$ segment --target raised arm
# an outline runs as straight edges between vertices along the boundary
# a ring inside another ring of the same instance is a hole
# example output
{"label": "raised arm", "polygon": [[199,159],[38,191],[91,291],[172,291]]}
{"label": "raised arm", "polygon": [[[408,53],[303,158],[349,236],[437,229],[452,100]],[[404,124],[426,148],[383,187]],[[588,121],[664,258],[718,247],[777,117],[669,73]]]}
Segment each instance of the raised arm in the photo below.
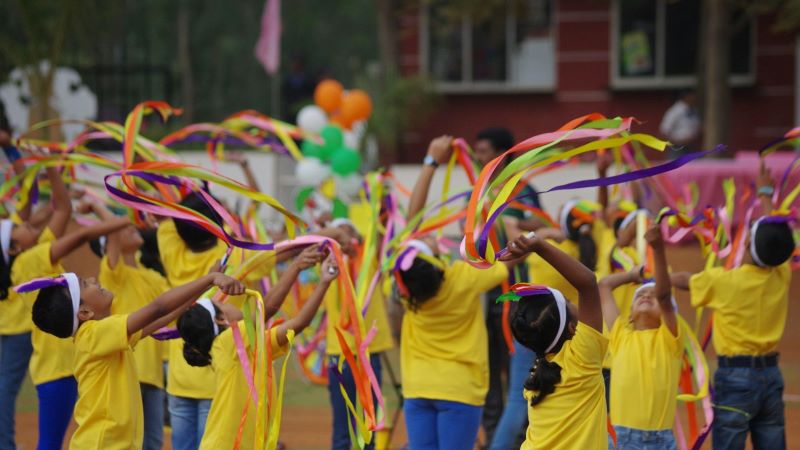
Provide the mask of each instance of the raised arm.
{"label": "raised arm", "polygon": [[690,280],[693,274],[690,272],[683,271],[685,272],[672,272],[670,275],[670,281],[672,286],[679,289],[686,291],[690,290]]}
{"label": "raised arm", "polygon": [[127,321],[127,332],[129,336],[142,329],[142,337],[148,336],[160,328],[161,324],[159,319],[170,314],[195,301],[212,286],[217,286],[224,293],[228,295],[240,295],[244,293],[245,289],[244,285],[235,279],[220,273],[211,273],[194,281],[170,290],[161,295],[145,306],[129,315]]}
{"label": "raised arm", "polygon": [[580,308],[579,313],[579,320],[598,331],[602,333],[602,312],[597,282],[594,273],[578,261],[545,241],[541,240],[536,237],[520,236],[509,245],[509,253],[502,260],[511,260],[532,252],[539,254],[544,260],[560,273],[578,291]]}
{"label": "raised arm", "polygon": [[50,182],[52,195],[53,213],[49,221],[48,225],[52,232],[57,238],[63,236],[72,216],[72,206],[69,193],[64,183],[59,170],[55,167],[48,167],[46,170],[48,178]]}
{"label": "raised arm", "polygon": [[[601,178],[605,178],[612,161],[610,153],[603,151],[603,154],[598,154],[597,161],[596,160],[598,176]],[[608,187],[604,185],[598,186],[598,202],[601,206],[604,213],[608,210],[609,202]],[[613,226],[613,224],[608,224],[609,226]]]}
{"label": "raised arm", "polygon": [[92,240],[119,230],[131,224],[127,217],[119,217],[88,227],[82,228],[58,239],[53,243],[50,249],[50,258],[52,264],[56,263],[80,246]]}
{"label": "raised arm", "polygon": [[423,210],[427,201],[429,190],[435,171],[437,165],[446,164],[452,152],[452,145],[453,137],[445,135],[432,140],[427,151],[427,156],[432,158],[435,164],[424,164],[417,179],[410,198],[407,219],[411,221],[419,212]]}
{"label": "raised arm", "polygon": [[653,250],[655,277],[655,294],[660,307],[663,321],[670,331],[674,336],[678,336],[677,319],[676,314],[672,304],[672,287],[667,262],[665,247],[660,226],[655,224],[649,228],[645,234],[645,239]]}
{"label": "raised arm", "polygon": [[287,335],[288,330],[294,330],[295,333],[300,333],[311,323],[331,283],[339,274],[338,268],[332,255],[325,260],[322,266],[320,283],[316,286],[312,294],[297,314],[297,315],[277,326],[276,339],[279,346],[285,345],[288,342]]}
{"label": "raised arm", "polygon": [[302,252],[283,273],[276,284],[269,291],[265,297],[265,315],[264,320],[268,320],[278,312],[293,284],[301,272],[317,264],[323,259],[324,255],[320,250],[319,245],[313,245],[302,251]]}
{"label": "raised arm", "polygon": [[598,284],[599,291],[603,316],[606,325],[610,330],[619,316],[619,309],[613,295],[613,290],[620,286],[631,283],[640,283],[642,266],[637,266],[629,272],[619,273],[614,274],[604,277]]}

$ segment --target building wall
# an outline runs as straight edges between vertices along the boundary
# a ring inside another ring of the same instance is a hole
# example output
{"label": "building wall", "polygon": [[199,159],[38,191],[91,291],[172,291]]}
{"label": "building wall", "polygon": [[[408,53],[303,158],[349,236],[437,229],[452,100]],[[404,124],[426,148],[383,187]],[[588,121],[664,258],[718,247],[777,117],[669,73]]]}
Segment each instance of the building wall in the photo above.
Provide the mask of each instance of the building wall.
{"label": "building wall", "polygon": [[[443,95],[439,108],[426,123],[405,135],[399,162],[417,162],[424,154],[427,144],[432,137],[446,133],[473,139],[478,130],[487,126],[502,125],[512,130],[517,140],[554,129],[571,119],[592,112],[599,112],[609,116],[634,116],[642,122],[635,127],[639,131],[656,134],[663,113],[674,101],[675,89],[615,90],[611,87],[610,70],[611,48],[611,3],[586,0],[556,1],[556,87],[552,93],[476,93]],[[795,83],[795,35],[787,33],[775,33],[772,28],[772,17],[758,18],[756,26],[755,85],[733,88],[730,144],[732,148],[753,149],[794,127]],[[405,74],[419,73],[420,69],[420,25],[418,8],[410,8],[400,19],[400,65]]]}

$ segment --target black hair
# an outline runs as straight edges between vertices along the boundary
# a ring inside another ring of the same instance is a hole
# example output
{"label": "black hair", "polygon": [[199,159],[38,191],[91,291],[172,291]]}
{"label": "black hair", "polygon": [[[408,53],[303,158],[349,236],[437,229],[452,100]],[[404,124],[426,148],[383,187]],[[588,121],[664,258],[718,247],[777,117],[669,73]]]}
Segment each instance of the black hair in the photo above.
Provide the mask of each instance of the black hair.
{"label": "black hair", "polygon": [[[177,323],[177,328],[180,335],[184,341],[183,352],[184,358],[189,365],[197,367],[203,367],[211,364],[211,356],[210,352],[215,338],[213,320],[203,306],[196,304],[190,308],[179,317]],[[214,305],[215,314],[220,313]]]}
{"label": "black hair", "polygon": [[10,262],[6,263],[4,258],[0,257],[0,301],[3,301],[7,299],[9,294],[9,290],[11,287],[11,269],[13,265],[16,255],[9,255],[9,261]]}
{"label": "black hair", "polygon": [[566,223],[567,238],[578,244],[579,252],[579,259],[582,264],[590,270],[595,271],[597,262],[597,247],[591,233],[583,232],[579,229],[583,226],[592,226],[587,224],[581,225],[576,227],[574,224],[576,218],[571,211],[567,216]]}
{"label": "black hair", "polygon": [[157,229],[151,228],[146,229],[140,229],[139,232],[143,240],[143,244],[140,249],[141,255],[139,261],[143,266],[155,271],[166,277],[166,272],[160,257],[160,253],[157,240]]}
{"label": "black hair", "polygon": [[[202,252],[213,248],[217,243],[217,237],[213,234],[190,221],[173,218],[177,232],[189,249],[195,252]],[[206,202],[199,193],[193,192],[185,197],[180,203],[180,205],[191,209],[207,217],[217,224],[222,225],[222,219]]]}
{"label": "black hair", "polygon": [[92,252],[97,256],[101,258],[103,257],[105,253],[105,249],[101,242],[100,238],[96,238],[98,239],[93,239],[89,242],[89,246]]}
{"label": "black hair", "polygon": [[761,262],[768,266],[773,267],[781,265],[790,258],[795,249],[795,244],[792,231],[788,224],[784,223],[760,223],[754,236],[751,236],[755,244],[755,249]]}
{"label": "black hair", "polygon": [[[531,399],[531,406],[535,406],[540,403],[551,393],[555,391],[555,385],[561,381],[561,366],[546,359],[546,350],[550,345],[557,334],[560,321],[558,314],[558,307],[554,296],[548,293],[522,297],[519,301],[517,308],[511,319],[511,330],[515,339],[526,347],[534,351],[537,357],[531,370],[529,378],[524,382],[524,388],[528,390],[537,391],[536,395]],[[551,353],[557,353],[568,338],[568,333],[564,332]],[[569,310],[567,310],[567,324],[570,320]]]}
{"label": "black hair", "polygon": [[625,217],[619,217],[614,220],[613,225],[614,235],[617,236],[621,230],[620,231],[621,226],[625,219]]}
{"label": "black hair", "polygon": [[69,338],[72,334],[73,321],[74,313],[72,305],[72,300],[68,288],[64,286],[49,286],[40,290],[34,303],[32,309],[32,316],[33,322],[38,328],[47,333],[60,338]]}
{"label": "black hair", "polygon": [[408,303],[410,311],[416,311],[423,303],[436,295],[444,279],[444,272],[429,262],[419,258],[415,258],[410,268],[406,271],[400,271],[400,276],[408,291]]}
{"label": "black hair", "polygon": [[488,140],[492,145],[496,153],[502,153],[508,150],[514,146],[514,139],[512,134],[508,129],[501,127],[492,127],[481,130],[478,134],[476,139],[480,140]]}

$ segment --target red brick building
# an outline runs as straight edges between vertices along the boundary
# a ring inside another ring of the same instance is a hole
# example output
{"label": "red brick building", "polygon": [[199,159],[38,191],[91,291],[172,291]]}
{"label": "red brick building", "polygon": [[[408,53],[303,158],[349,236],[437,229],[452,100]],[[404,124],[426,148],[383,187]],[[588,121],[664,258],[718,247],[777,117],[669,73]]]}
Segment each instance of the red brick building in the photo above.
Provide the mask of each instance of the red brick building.
{"label": "red brick building", "polygon": [[[696,85],[697,43],[700,26],[700,0],[493,0],[476,16],[458,15],[446,1],[428,1],[400,19],[400,63],[403,74],[428,73],[442,95],[442,103],[427,123],[404,137],[404,153],[398,156],[399,162],[418,162],[430,137],[444,132],[471,139],[484,126],[501,125],[509,127],[518,139],[554,129],[573,117],[596,111],[609,115],[631,115],[644,122],[636,129],[656,135],[663,112],[673,103],[677,91]],[[797,121],[797,42],[795,34],[774,32],[774,17],[760,16],[752,20],[741,20],[732,41],[732,108],[730,144],[736,148],[754,148],[791,128]]]}

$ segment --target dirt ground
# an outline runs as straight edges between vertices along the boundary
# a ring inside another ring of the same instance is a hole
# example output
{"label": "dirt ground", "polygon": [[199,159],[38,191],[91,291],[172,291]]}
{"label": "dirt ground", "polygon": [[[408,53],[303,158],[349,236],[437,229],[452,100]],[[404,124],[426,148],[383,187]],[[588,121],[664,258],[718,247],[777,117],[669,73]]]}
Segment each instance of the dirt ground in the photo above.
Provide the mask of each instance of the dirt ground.
{"label": "dirt ground", "polygon": [[[326,388],[308,384],[294,371],[290,370],[285,395],[281,440],[290,450],[316,450],[329,448],[331,419]],[[795,276],[791,287],[789,314],[784,337],[780,348],[781,356],[781,367],[785,378],[786,430],[790,449],[800,449],[800,395],[800,321],[800,276]],[[28,380],[18,401],[17,428],[17,440],[20,450],[34,450],[37,438],[36,399],[35,391]],[[698,249],[693,246],[670,247],[669,258],[673,270],[700,270],[702,263]],[[387,415],[391,417],[397,406],[397,399],[386,374],[384,376],[384,392],[388,405]],[[396,425],[390,448],[400,449],[406,441],[405,430],[401,418]],[[681,293],[677,295],[682,314],[690,321],[695,316],[686,305],[686,296]],[[389,357],[395,373],[399,376],[396,350]],[[709,362],[714,365],[713,350],[708,353]],[[171,448],[167,442],[164,448]],[[684,410],[683,406],[679,406],[680,411]]]}

